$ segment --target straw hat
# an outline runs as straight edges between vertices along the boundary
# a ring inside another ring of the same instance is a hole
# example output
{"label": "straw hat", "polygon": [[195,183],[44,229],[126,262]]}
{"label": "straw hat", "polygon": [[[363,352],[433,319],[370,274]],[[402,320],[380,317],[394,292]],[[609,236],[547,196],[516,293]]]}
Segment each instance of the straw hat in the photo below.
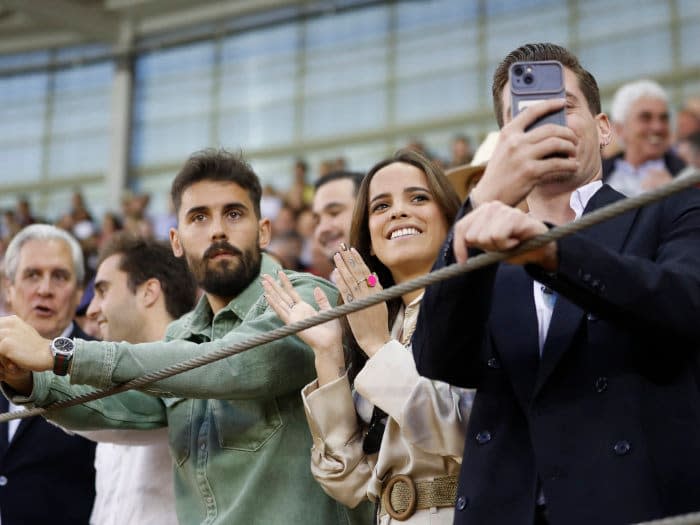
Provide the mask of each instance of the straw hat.
{"label": "straw hat", "polygon": [[499,134],[497,130],[488,133],[485,139],[478,147],[470,164],[455,167],[448,169],[445,173],[458,194],[461,200],[464,200],[479,180],[484,172],[486,165],[492,154],[497,143]]}

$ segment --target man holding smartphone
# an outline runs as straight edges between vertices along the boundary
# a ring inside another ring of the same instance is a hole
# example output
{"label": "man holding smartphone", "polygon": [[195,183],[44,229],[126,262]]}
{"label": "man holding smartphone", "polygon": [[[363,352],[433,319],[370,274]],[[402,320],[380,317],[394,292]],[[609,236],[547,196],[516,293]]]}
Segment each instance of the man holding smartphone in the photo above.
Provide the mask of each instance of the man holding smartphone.
{"label": "man holding smartphone", "polygon": [[[620,216],[510,261],[428,287],[412,344],[419,373],[477,391],[466,441],[456,504],[455,524],[630,523],[700,510],[700,398],[698,360],[700,285],[700,191],[691,190]],[[601,182],[601,150],[612,137],[607,116],[601,112],[597,82],[568,50],[553,44],[527,44],[507,55],[494,74],[493,99],[501,136],[484,175],[472,193],[447,240],[436,266],[441,267],[482,251],[507,249],[548,230],[550,225],[566,223],[624,197]],[[565,100],[544,100],[512,118],[508,69],[514,62],[556,60],[564,65]],[[566,126],[551,124],[531,127],[537,120],[565,107]],[[511,207],[526,197],[529,215]]]}

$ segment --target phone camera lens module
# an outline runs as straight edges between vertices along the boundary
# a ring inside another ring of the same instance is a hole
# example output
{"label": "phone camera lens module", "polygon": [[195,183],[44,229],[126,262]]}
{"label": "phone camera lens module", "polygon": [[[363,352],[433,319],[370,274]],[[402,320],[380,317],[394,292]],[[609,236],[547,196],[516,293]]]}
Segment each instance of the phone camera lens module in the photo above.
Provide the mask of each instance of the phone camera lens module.
{"label": "phone camera lens module", "polygon": [[516,76],[521,76],[523,73],[524,72],[523,67],[518,65],[514,67],[513,72]]}
{"label": "phone camera lens module", "polygon": [[531,85],[534,81],[534,77],[530,74],[528,74],[524,76],[523,81],[526,83],[524,84]]}

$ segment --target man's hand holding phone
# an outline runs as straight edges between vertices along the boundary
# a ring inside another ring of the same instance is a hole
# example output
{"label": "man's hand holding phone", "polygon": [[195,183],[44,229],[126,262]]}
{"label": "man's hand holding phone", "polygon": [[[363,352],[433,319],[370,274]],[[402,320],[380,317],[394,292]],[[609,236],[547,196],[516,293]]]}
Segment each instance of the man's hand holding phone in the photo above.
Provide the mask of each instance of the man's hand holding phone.
{"label": "man's hand holding phone", "polygon": [[577,137],[572,130],[564,126],[553,124],[543,124],[525,131],[541,118],[565,108],[566,99],[556,98],[544,100],[530,106],[504,125],[500,133],[498,143],[487,165],[483,176],[470,195],[474,207],[495,199],[513,207],[521,202],[541,180],[558,173],[576,172],[578,165],[576,158]]}

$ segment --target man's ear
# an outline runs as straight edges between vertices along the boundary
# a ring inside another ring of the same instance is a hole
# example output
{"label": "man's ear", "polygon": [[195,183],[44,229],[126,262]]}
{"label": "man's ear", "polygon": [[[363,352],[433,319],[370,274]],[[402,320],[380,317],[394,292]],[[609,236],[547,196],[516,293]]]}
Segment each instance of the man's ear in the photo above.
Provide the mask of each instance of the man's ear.
{"label": "man's ear", "polygon": [[153,306],[158,300],[161,297],[162,293],[160,282],[157,278],[150,278],[139,286],[139,290],[138,292],[143,303],[146,308]]}
{"label": "man's ear", "polygon": [[[607,115],[604,113],[600,113],[595,117],[598,131],[598,142],[601,148],[608,145],[612,141],[613,135],[613,127],[610,122]],[[619,127],[616,123],[615,128]],[[618,135],[619,138],[619,132]]]}
{"label": "man's ear", "polygon": [[0,292],[0,301],[6,305],[11,312],[12,310],[12,300],[14,293],[14,287],[11,281],[4,274],[2,277],[2,289]]}
{"label": "man's ear", "polygon": [[171,247],[173,252],[176,257],[180,257],[184,254],[184,250],[182,248],[179,237],[179,234],[176,228],[170,228],[169,232],[170,240]]}
{"label": "man's ear", "polygon": [[266,248],[269,244],[271,239],[271,221],[267,218],[263,218],[259,220],[259,248],[262,249]]}

